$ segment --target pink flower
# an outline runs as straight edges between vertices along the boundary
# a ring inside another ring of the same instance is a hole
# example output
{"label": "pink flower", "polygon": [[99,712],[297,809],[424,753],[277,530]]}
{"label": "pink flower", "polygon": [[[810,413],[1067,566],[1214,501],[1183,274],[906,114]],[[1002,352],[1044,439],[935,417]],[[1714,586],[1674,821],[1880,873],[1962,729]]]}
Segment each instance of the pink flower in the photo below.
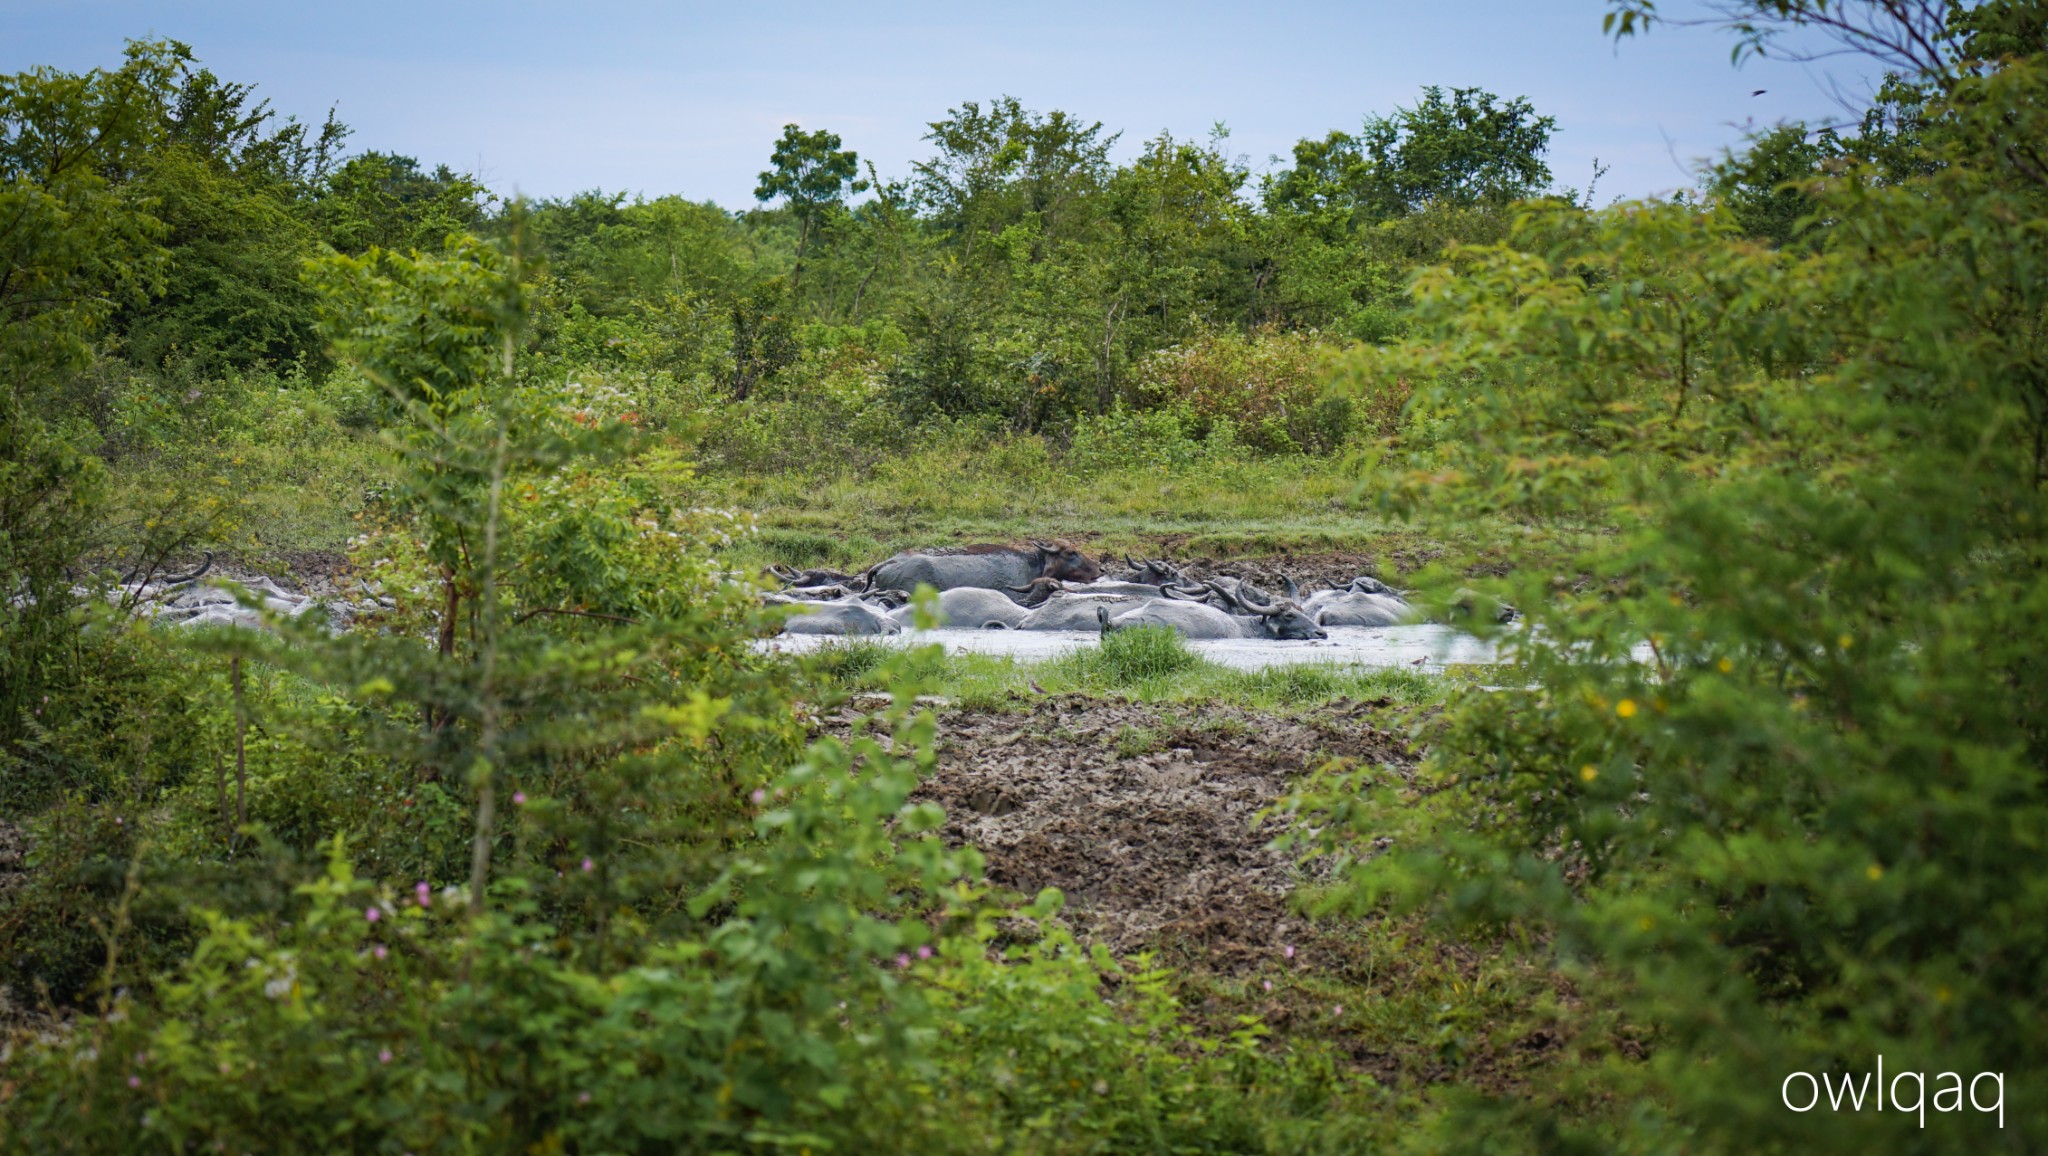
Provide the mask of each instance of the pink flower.
{"label": "pink flower", "polygon": [[1273,988],[1273,984],[1270,980],[1266,980],[1261,982],[1263,989],[1267,992],[1271,992]]}
{"label": "pink flower", "polygon": [[1336,1005],[1333,1009],[1333,1015],[1342,1016],[1344,1010],[1342,1005]]}
{"label": "pink flower", "polygon": [[376,959],[381,960],[385,959],[388,954],[388,950],[386,946],[380,943],[373,948],[373,954]]}
{"label": "pink flower", "polygon": [[764,790],[758,788],[751,792],[750,798],[753,803],[757,805],[762,803],[766,797]]}
{"label": "pink flower", "polygon": [[585,857],[581,863],[581,870],[585,872],[590,872],[594,870],[594,864],[591,858]]}
{"label": "pink flower", "polygon": [[579,1093],[577,1100],[578,1104],[586,1104],[590,1102],[592,1096],[586,1091]]}
{"label": "pink flower", "polygon": [[524,805],[526,801],[526,796],[521,792],[515,791],[512,800],[515,805]]}
{"label": "pink flower", "polygon": [[381,1049],[378,1055],[379,1064],[386,1064],[390,1063],[393,1057],[392,1052],[388,1049]]}
{"label": "pink flower", "polygon": [[415,888],[416,901],[421,908],[429,908],[431,904],[431,889],[428,883],[424,881],[419,881]]}
{"label": "pink flower", "polygon": [[1283,951],[1284,956],[1290,959],[1295,956],[1296,950],[1292,944],[1284,946]]}
{"label": "pink flower", "polygon": [[917,949],[917,957],[922,960],[931,958],[933,953],[932,948],[928,945],[920,945]]}
{"label": "pink flower", "polygon": [[911,957],[906,953],[900,953],[896,958],[897,967],[902,968],[908,968],[911,964]]}
{"label": "pink flower", "polygon": [[381,912],[377,907],[372,906],[365,909],[364,915],[366,920],[371,923],[378,922],[381,918]]}
{"label": "pink flower", "polygon": [[140,1078],[132,1075],[127,1079],[128,1087],[135,1088],[139,1088],[141,1084]]}

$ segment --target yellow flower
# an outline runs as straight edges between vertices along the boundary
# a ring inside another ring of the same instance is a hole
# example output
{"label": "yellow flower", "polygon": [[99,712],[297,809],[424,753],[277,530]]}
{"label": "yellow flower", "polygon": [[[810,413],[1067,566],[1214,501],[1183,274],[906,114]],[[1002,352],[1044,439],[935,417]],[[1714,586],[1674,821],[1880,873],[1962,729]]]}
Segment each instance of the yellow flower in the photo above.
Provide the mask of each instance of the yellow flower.
{"label": "yellow flower", "polygon": [[1623,719],[1633,717],[1637,712],[1637,705],[1633,700],[1624,698],[1615,706],[1615,713]]}
{"label": "yellow flower", "polygon": [[1850,649],[1854,641],[1851,635],[1844,633],[1838,637],[1838,647],[1843,650]]}
{"label": "yellow flower", "polygon": [[1731,659],[1724,657],[1718,661],[1717,666],[1721,673],[1727,674],[1732,672],[1734,665]]}
{"label": "yellow flower", "polygon": [[1580,769],[1580,776],[1582,780],[1588,783],[1593,781],[1597,778],[1599,773],[1597,768],[1593,765],[1587,764]]}
{"label": "yellow flower", "polygon": [[1867,867],[1866,874],[1869,879],[1874,882],[1882,878],[1884,871],[1881,865],[1874,863]]}

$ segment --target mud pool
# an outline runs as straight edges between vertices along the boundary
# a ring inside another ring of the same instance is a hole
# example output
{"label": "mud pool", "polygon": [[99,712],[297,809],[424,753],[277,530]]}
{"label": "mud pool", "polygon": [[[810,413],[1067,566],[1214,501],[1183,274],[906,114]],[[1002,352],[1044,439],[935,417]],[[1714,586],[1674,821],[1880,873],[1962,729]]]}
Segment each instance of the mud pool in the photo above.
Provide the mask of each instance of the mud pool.
{"label": "mud pool", "polygon": [[[1449,665],[1481,665],[1502,662],[1498,645],[1446,626],[1427,624],[1376,628],[1329,627],[1327,641],[1286,641],[1234,639],[1189,641],[1187,647],[1213,662],[1241,669],[1261,669],[1279,665],[1312,664],[1440,670]],[[894,646],[943,645],[949,653],[976,653],[1007,656],[1026,661],[1048,660],[1071,650],[1100,644],[1096,632],[1013,631],[948,628],[854,639],[809,635],[781,635],[762,644],[773,650],[795,654],[856,640]]]}

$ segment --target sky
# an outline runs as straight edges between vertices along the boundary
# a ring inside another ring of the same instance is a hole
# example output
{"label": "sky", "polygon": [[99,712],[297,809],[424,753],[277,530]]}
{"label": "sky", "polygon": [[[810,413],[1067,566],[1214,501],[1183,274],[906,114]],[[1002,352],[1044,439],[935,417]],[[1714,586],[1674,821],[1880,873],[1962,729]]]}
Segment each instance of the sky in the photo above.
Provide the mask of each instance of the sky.
{"label": "sky", "polygon": [[831,130],[891,179],[930,154],[926,126],[963,102],[1013,95],[1035,110],[1061,109],[1123,133],[1120,158],[1160,131],[1204,140],[1219,121],[1230,130],[1226,148],[1261,172],[1295,143],[1414,102],[1422,85],[1469,86],[1527,99],[1558,123],[1548,160],[1559,185],[1585,189],[1596,159],[1609,170],[1596,186],[1599,203],[1690,187],[1699,162],[1739,143],[1749,129],[1791,119],[1842,121],[1842,94],[1868,93],[1873,70],[1842,58],[1817,65],[1767,60],[1731,65],[1727,37],[1711,29],[1667,26],[1617,45],[1601,35],[1602,0],[1360,0],[1348,2],[1129,0],[867,4],[672,0],[281,2],[277,0],[0,0],[0,73],[44,64],[72,71],[117,64],[124,39],[158,35],[185,41],[220,78],[253,84],[280,111],[317,123],[331,106],[355,131],[349,147],[398,153],[476,173],[497,193],[550,199],[592,189],[650,197],[673,194],[743,209],[784,123]]}

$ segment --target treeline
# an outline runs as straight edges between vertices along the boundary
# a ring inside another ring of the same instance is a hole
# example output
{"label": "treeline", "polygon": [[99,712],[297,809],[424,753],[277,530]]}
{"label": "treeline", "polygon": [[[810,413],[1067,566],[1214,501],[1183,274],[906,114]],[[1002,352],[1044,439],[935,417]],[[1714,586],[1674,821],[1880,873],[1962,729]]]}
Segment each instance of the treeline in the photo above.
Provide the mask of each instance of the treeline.
{"label": "treeline", "polygon": [[111,326],[129,363],[198,377],[265,367],[327,370],[314,299],[299,277],[305,261],[324,252],[438,251],[449,234],[526,235],[537,302],[533,351],[554,361],[701,380],[739,402],[789,380],[806,355],[871,363],[903,415],[996,415],[1015,429],[1037,429],[1077,414],[1158,403],[1138,366],[1157,350],[1232,335],[1297,332],[1377,342],[1400,333],[1408,273],[1453,243],[1501,237],[1510,203],[1551,189],[1545,157],[1555,122],[1527,103],[1474,89],[1425,89],[1416,104],[1295,146],[1292,166],[1256,179],[1221,128],[1205,141],[1154,136],[1125,164],[1111,158],[1121,135],[1064,112],[1037,113],[1013,98],[961,104],[929,127],[932,155],[906,175],[884,176],[829,131],[787,126],[759,179],[759,206],[736,213],[674,194],[642,199],[595,191],[519,207],[493,198],[471,175],[382,152],[346,153],[351,131],[331,116],[317,127],[279,114],[248,85],[219,79],[182,44],[136,45],[164,62],[138,94],[157,130],[109,176],[158,222],[168,258],[158,291],[123,307]]}
{"label": "treeline", "polygon": [[[1512,204],[1540,196],[1590,209],[1594,190],[1558,189],[1545,159],[1556,123],[1527,102],[1475,89],[1425,88],[1414,104],[1296,144],[1289,165],[1256,177],[1220,127],[1204,141],[1153,136],[1124,164],[1111,158],[1121,135],[1063,111],[1035,112],[1014,98],[964,103],[930,125],[931,156],[906,175],[884,176],[830,131],[788,126],[769,152],[753,208],[737,212],[672,194],[647,198],[595,191],[521,206],[496,199],[472,175],[382,151],[347,152],[351,131],[331,114],[317,126],[277,113],[249,84],[219,79],[182,43],[137,43],[130,52],[159,61],[131,95],[154,129],[104,174],[151,220],[164,257],[153,286],[120,307],[103,350],[189,391],[225,374],[265,370],[321,376],[331,368],[302,268],[321,253],[438,252],[452,235],[520,236],[536,301],[528,343],[542,361],[583,371],[665,376],[701,402],[813,398],[887,408],[898,425],[939,417],[985,420],[1013,430],[1065,429],[1076,416],[1178,405],[1197,437],[1220,419],[1257,450],[1329,450],[1357,432],[1394,433],[1383,418],[1319,390],[1306,347],[1395,340],[1407,330],[1409,277],[1459,243],[1493,243],[1507,236]],[[1853,138],[1785,126],[1709,174],[1706,191],[1749,236],[1787,245],[1813,230],[1811,198],[1792,185],[1848,155],[1909,165],[1911,110],[1892,100]]]}

